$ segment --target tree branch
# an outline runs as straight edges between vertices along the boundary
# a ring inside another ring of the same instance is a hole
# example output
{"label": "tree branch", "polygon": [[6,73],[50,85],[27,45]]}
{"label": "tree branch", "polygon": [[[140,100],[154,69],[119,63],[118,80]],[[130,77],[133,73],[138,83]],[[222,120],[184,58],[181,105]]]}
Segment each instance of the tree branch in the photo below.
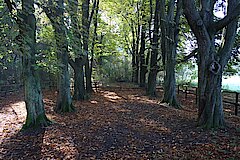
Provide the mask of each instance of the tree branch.
{"label": "tree branch", "polygon": [[182,63],[186,62],[191,58],[197,55],[198,49],[197,47],[196,49],[195,49],[189,54],[182,59],[178,60],[177,63]]}
{"label": "tree branch", "polygon": [[227,25],[235,19],[238,18],[239,14],[240,16],[240,3],[238,3],[238,4],[233,10],[229,11],[231,13],[227,14],[227,16],[222,19],[218,21],[213,24],[213,27],[216,32],[227,26]]}
{"label": "tree branch", "polygon": [[210,41],[210,38],[206,27],[196,7],[195,1],[191,0],[183,0],[183,5],[184,13],[189,25],[197,39],[205,39],[206,41]]}
{"label": "tree branch", "polygon": [[96,9],[96,3],[97,5],[96,0],[94,0],[92,10],[90,14],[89,18],[88,22],[89,20],[88,29],[90,26],[93,18],[94,12]]}

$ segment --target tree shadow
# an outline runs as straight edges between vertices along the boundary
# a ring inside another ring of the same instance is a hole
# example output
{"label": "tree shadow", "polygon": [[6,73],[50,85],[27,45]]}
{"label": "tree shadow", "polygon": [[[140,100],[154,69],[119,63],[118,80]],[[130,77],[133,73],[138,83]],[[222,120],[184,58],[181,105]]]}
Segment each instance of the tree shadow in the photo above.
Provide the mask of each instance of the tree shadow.
{"label": "tree shadow", "polygon": [[[0,146],[1,146],[0,155],[0,159],[8,160],[9,159],[13,160],[12,159],[16,160],[21,159],[32,159],[36,160],[44,158],[44,154],[43,150],[45,146],[44,146],[43,142],[44,140],[45,128],[39,128],[37,129],[30,129],[23,131],[21,131],[14,135],[9,138],[5,139],[4,140]],[[51,148],[57,154],[61,157],[61,153]]]}

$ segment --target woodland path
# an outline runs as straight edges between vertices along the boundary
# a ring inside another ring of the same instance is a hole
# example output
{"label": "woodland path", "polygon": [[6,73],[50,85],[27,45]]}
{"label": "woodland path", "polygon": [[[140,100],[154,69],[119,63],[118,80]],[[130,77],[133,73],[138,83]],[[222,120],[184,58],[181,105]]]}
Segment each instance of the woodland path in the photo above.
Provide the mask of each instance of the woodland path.
{"label": "woodland path", "polygon": [[159,104],[162,95],[159,91],[159,98],[150,98],[144,95],[144,90],[140,89],[131,89],[127,86],[121,84],[121,87],[113,87],[103,88],[93,94],[91,99],[87,101],[74,103],[77,109],[76,113],[68,113],[63,115],[57,114],[52,110],[55,104],[56,92],[52,91],[44,91],[44,99],[47,116],[56,123],[44,129],[28,133],[23,133],[19,132],[24,122],[26,114],[22,95],[17,93],[0,100],[0,158],[5,160],[10,159],[107,159],[111,160],[118,159],[204,159],[240,159],[240,117],[235,116],[226,111],[226,119],[228,127],[224,129],[216,131],[206,131],[200,128],[196,127],[196,120],[197,112],[193,96],[190,100],[185,100],[181,94],[179,98],[183,106],[183,110],[177,110],[167,106]]}

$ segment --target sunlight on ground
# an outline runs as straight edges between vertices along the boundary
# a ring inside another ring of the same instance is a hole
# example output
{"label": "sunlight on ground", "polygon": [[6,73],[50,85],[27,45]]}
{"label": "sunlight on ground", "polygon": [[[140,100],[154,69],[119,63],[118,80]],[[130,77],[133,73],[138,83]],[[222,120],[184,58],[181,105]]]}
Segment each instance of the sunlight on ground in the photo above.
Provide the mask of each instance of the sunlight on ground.
{"label": "sunlight on ground", "polygon": [[122,97],[119,97],[115,92],[105,91],[103,96],[109,100],[109,101],[113,102],[117,102],[117,101],[122,99]]}
{"label": "sunlight on ground", "polygon": [[158,103],[158,100],[156,99],[149,99],[149,97],[145,96],[134,95],[130,95],[127,97],[131,100],[137,100],[138,102],[145,103],[149,103],[154,104]]}
{"label": "sunlight on ground", "polygon": [[10,105],[11,107],[17,115],[16,114],[17,118],[23,119],[22,118],[26,119],[25,118],[27,115],[25,104],[25,102],[23,101],[21,101]]}
{"label": "sunlight on ground", "polygon": [[19,101],[21,102],[14,103],[7,106],[6,106],[0,110],[0,120],[1,118],[0,125],[0,144],[4,142],[2,141],[6,138],[4,137],[10,137],[21,129],[23,121],[25,120],[26,114],[25,104],[24,101]]}
{"label": "sunlight on ground", "polygon": [[94,100],[90,101],[91,104],[98,104],[98,102]]}

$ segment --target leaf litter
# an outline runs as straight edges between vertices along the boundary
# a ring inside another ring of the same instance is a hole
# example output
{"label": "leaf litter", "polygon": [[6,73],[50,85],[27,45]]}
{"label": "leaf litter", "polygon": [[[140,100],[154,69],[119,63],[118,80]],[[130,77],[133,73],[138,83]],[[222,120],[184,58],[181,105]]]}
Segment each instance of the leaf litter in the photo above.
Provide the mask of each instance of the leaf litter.
{"label": "leaf litter", "polygon": [[[194,99],[194,96],[185,99],[183,94],[177,95],[183,106],[181,111],[159,103],[163,92],[159,90],[157,98],[150,98],[146,96],[144,90],[135,88],[133,90],[125,85],[120,88],[103,88],[93,94],[90,100],[82,102],[74,102],[76,109],[75,113],[56,114],[53,110],[56,102],[56,91],[44,90],[44,100],[46,112],[48,117],[55,122],[53,125],[30,133],[25,133],[19,132],[26,116],[26,112],[23,100],[23,95],[19,94],[9,96],[0,102],[0,159],[86,159],[107,159],[111,160],[118,159],[195,159],[240,159],[240,118],[228,113],[225,115],[228,127],[216,131],[210,130],[204,130],[196,126],[197,111],[196,106],[194,101],[189,101],[189,99]],[[233,110],[232,106],[225,106]]]}

